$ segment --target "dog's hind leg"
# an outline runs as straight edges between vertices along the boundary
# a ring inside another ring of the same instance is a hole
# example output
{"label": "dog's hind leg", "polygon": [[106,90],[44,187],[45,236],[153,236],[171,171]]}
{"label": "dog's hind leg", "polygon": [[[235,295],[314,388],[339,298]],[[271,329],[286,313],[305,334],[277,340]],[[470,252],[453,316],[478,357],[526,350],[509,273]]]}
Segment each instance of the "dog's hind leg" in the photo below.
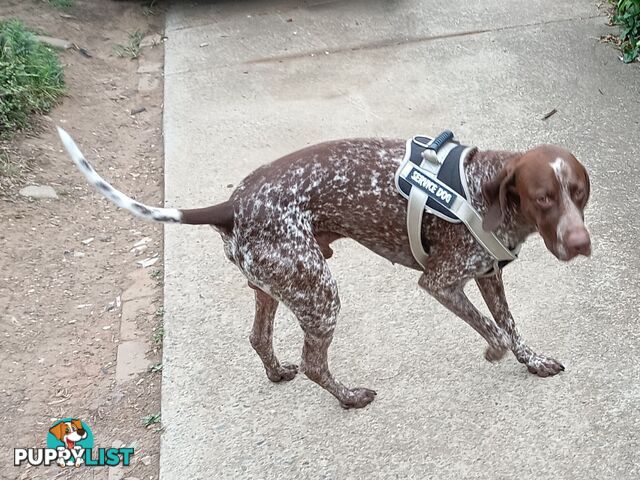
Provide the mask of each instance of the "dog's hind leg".
{"label": "dog's hind leg", "polygon": [[[315,272],[315,278],[309,277],[309,270],[301,273],[306,278],[301,283],[308,286],[305,292],[292,292],[291,297],[283,300],[297,317],[304,332],[304,339],[301,369],[307,377],[334,395],[339,401],[343,408],[362,408],[374,400],[376,392],[366,388],[349,388],[335,379],[329,369],[328,350],[332,341],[337,318],[340,306],[336,282],[331,275],[324,259],[319,259],[320,270]],[[307,301],[300,301],[305,297]],[[304,293],[302,299],[300,293]]]}
{"label": "dog's hind leg", "polygon": [[298,371],[297,365],[283,364],[281,365],[276,356],[273,349],[273,329],[276,312],[279,302],[263,291],[251,284],[250,285],[255,291],[255,317],[250,337],[250,341],[252,346],[261,359],[265,369],[267,377],[273,382],[288,381],[293,379]]}
{"label": "dog's hind leg", "polygon": [[[375,397],[375,391],[364,388],[348,388],[334,378],[329,369],[328,350],[332,340],[340,305],[336,283],[330,271],[320,247],[309,228],[296,238],[294,242],[283,243],[281,236],[271,239],[267,237],[267,232],[263,231],[260,251],[255,248],[255,243],[246,247],[247,251],[242,257],[250,257],[252,261],[242,265],[251,283],[259,286],[287,306],[297,318],[304,332],[304,343],[300,369],[306,376],[336,397],[344,408],[361,408],[370,403]],[[262,307],[258,303],[257,317],[263,319],[275,314],[276,302],[261,296],[259,302],[264,302]],[[270,353],[269,349],[265,348],[262,353]],[[262,308],[263,314],[258,312]]]}

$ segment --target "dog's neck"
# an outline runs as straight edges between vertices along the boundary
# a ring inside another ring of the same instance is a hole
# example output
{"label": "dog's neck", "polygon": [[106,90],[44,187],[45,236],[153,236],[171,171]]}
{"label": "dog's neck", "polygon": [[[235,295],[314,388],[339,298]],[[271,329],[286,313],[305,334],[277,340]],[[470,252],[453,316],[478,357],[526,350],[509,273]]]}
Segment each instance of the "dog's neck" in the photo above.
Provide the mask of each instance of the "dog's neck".
{"label": "dog's neck", "polygon": [[[521,152],[491,151],[475,151],[465,161],[465,171],[472,203],[482,216],[486,215],[489,206],[482,192],[482,186],[496,177],[508,162],[512,161],[522,156]],[[498,237],[503,240],[508,248],[512,249],[524,242],[526,238],[537,230],[536,226],[529,223],[520,213],[517,207],[510,206],[504,214],[504,220],[495,232]]]}

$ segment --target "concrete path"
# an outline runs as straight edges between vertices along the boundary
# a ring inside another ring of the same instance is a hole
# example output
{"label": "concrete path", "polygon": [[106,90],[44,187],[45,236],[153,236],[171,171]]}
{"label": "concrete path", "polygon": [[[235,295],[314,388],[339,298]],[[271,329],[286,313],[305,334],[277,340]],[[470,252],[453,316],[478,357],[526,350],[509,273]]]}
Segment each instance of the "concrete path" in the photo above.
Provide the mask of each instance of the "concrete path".
{"label": "concrete path", "polygon": [[[527,2],[481,1],[229,1],[206,3],[175,2],[168,15],[165,86],[166,197],[168,206],[204,206],[226,199],[234,185],[254,168],[293,150],[322,140],[353,136],[407,136],[450,128],[463,140],[484,148],[520,149],[544,142],[562,143],[584,161],[592,175],[592,199],[587,214],[595,245],[593,258],[564,265],[556,261],[537,238],[526,244],[520,260],[506,271],[508,297],[521,331],[532,346],[563,361],[568,371],[550,380],[533,377],[511,356],[495,365],[483,361],[484,342],[467,326],[418,289],[416,273],[392,265],[351,242],[338,242],[331,266],[340,284],[343,307],[331,353],[332,370],[344,383],[377,389],[378,399],[363,411],[343,411],[331,396],[302,376],[283,386],[269,383],[248,341],[253,314],[253,295],[240,273],[224,258],[220,239],[210,228],[169,226],[166,230],[166,290],[161,479],[260,478],[572,479],[637,478],[640,473],[640,361],[638,247],[640,76],[638,66],[623,66],[612,47],[598,42],[599,35],[611,31],[592,1],[531,0]],[[276,350],[283,361],[299,361],[302,335],[295,319],[282,308],[276,323]],[[541,117],[555,108],[558,112],[545,121]],[[475,286],[469,294],[480,305]]]}

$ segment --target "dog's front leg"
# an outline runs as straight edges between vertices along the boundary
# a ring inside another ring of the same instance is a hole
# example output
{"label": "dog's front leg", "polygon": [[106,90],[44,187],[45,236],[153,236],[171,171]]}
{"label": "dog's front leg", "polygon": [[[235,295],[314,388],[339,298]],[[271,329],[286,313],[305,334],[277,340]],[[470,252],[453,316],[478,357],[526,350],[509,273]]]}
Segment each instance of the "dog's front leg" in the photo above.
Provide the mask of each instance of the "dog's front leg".
{"label": "dog's front leg", "polygon": [[499,327],[493,319],[486,317],[479,312],[470,301],[464,292],[464,286],[467,281],[457,278],[455,283],[444,282],[444,278],[453,278],[453,276],[448,276],[439,269],[425,271],[420,278],[418,284],[443,305],[465,321],[485,339],[489,345],[485,358],[490,361],[498,361],[511,346],[510,339],[507,333]]}
{"label": "dog's front leg", "polygon": [[509,335],[511,343],[511,349],[519,362],[524,363],[530,372],[542,377],[552,376],[564,370],[564,366],[554,359],[536,353],[529,347],[526,344],[518,332],[512,315],[509,309],[507,302],[502,279],[501,272],[489,277],[476,278],[476,282],[483,297],[497,324]]}

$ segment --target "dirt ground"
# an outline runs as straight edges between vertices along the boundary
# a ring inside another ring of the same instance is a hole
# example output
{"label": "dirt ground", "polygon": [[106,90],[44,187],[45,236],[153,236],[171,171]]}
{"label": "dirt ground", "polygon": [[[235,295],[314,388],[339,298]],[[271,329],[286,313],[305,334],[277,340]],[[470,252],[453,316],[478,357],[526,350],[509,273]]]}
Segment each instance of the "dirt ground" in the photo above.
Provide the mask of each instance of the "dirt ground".
{"label": "dirt ground", "polygon": [[[0,180],[0,414],[4,432],[0,437],[0,478],[35,479],[39,478],[158,479],[160,423],[144,426],[143,417],[160,413],[162,290],[162,227],[137,220],[115,208],[89,187],[63,151],[54,129],[57,124],[69,131],[99,172],[120,189],[151,205],[161,205],[163,196],[162,81],[163,44],[144,47],[138,59],[117,56],[114,46],[128,43],[130,34],[137,30],[146,35],[163,34],[163,6],[140,2],[101,0],[76,0],[70,9],[60,10],[43,0],[0,0],[0,18],[17,17],[30,27],[51,36],[66,39],[87,50],[90,58],[74,48],[60,52],[69,93],[49,115],[39,119],[34,130],[2,145],[12,161],[27,167],[24,176]],[[92,428],[96,447],[133,446],[135,450],[131,467],[117,468],[13,467],[14,447],[45,447],[48,429],[56,418],[79,417]],[[142,351],[142,360],[133,361],[134,375],[117,379],[118,363],[132,360],[118,350],[131,331]],[[60,198],[34,201],[17,193],[26,185],[52,185]],[[159,255],[157,263],[144,269],[135,262]],[[130,305],[127,325],[123,325],[123,307]]]}

